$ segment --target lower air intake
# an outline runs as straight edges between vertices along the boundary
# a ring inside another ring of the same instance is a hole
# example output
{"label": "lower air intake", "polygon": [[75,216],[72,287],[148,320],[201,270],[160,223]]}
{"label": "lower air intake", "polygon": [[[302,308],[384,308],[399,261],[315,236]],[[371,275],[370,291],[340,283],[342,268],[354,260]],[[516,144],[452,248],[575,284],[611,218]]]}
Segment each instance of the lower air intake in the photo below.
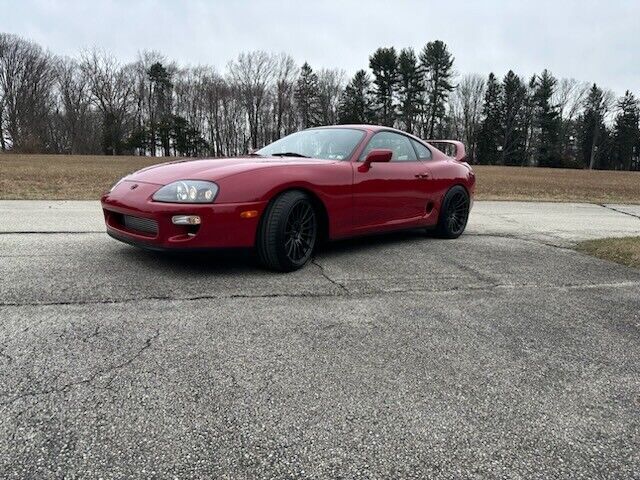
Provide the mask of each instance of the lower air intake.
{"label": "lower air intake", "polygon": [[158,225],[156,221],[152,219],[138,217],[126,215],[122,215],[122,222],[125,227],[130,230],[148,234],[156,235],[158,232]]}

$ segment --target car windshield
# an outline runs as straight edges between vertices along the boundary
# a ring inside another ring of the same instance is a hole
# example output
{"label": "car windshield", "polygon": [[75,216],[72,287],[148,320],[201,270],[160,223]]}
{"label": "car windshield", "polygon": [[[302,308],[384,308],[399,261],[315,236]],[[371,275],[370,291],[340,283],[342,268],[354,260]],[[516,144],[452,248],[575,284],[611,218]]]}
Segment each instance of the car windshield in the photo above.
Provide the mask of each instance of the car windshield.
{"label": "car windshield", "polygon": [[306,157],[331,160],[342,160],[349,157],[364,135],[364,131],[348,128],[324,128],[306,130],[291,134],[255,152],[262,156],[283,156]]}

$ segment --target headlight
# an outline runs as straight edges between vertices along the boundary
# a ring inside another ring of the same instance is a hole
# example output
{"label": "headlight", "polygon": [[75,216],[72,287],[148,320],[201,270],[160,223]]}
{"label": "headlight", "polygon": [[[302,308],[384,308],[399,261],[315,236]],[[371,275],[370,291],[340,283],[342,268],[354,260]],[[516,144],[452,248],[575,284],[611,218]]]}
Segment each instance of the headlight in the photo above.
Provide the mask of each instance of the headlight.
{"label": "headlight", "polygon": [[176,203],[209,203],[213,202],[218,192],[218,187],[215,183],[211,182],[191,180],[185,180],[172,183],[159,189],[152,197],[154,201]]}

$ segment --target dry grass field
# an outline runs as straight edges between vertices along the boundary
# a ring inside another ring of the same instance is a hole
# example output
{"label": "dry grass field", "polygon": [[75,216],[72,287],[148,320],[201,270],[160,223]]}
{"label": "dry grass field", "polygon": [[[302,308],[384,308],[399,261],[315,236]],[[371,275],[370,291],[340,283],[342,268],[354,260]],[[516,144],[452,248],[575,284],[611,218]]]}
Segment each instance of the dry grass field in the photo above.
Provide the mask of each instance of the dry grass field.
{"label": "dry grass field", "polygon": [[4,154],[0,156],[0,199],[69,199],[78,200],[97,199],[121,177],[146,166],[156,163],[161,163],[164,159],[132,156],[122,156],[114,157],[104,156],[20,155]]}
{"label": "dry grass field", "polygon": [[629,203],[640,204],[640,172],[598,171],[563,169],[487,166],[474,166],[477,176],[477,199],[539,201],[568,201],[602,203]]}
{"label": "dry grass field", "polygon": [[[5,154],[0,156],[0,199],[96,199],[122,176],[149,165],[175,159],[126,156],[118,157],[96,156],[32,155],[17,155]],[[640,203],[640,172],[618,172],[490,166],[476,166],[477,180],[477,199],[540,201],[569,201],[603,203]]]}
{"label": "dry grass field", "polygon": [[577,250],[590,254],[594,256],[633,267],[640,268],[640,237],[629,237],[625,238],[615,238],[585,241],[577,245]]}

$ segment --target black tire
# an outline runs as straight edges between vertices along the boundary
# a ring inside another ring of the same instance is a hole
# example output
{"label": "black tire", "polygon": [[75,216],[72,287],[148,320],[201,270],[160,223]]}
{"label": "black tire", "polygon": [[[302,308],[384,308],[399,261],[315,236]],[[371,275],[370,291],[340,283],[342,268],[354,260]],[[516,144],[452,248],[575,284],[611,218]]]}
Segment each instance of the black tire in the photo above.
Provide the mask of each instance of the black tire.
{"label": "black tire", "polygon": [[310,198],[304,192],[291,190],[280,195],[270,202],[262,217],[258,232],[256,244],[259,262],[266,268],[273,270],[285,272],[296,270],[304,266],[310,259],[317,241],[318,224],[317,215]]}
{"label": "black tire", "polygon": [[443,200],[436,231],[437,235],[442,238],[454,239],[460,236],[465,230],[468,219],[470,207],[470,200],[466,189],[461,186],[453,186],[446,194]]}

